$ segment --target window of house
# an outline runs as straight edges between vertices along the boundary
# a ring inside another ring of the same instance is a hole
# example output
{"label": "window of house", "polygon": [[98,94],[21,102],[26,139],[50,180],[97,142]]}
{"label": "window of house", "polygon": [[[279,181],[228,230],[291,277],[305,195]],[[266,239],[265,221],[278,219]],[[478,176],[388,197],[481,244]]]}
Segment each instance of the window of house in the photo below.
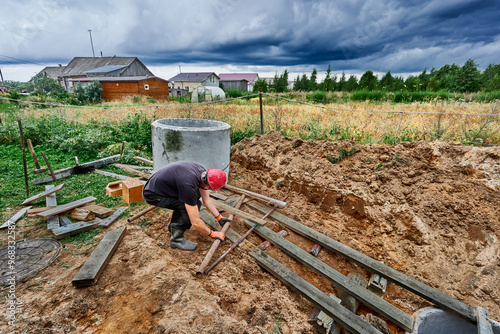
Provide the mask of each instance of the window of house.
{"label": "window of house", "polygon": [[147,84],[145,84],[144,87],[145,90],[149,90],[149,85]]}

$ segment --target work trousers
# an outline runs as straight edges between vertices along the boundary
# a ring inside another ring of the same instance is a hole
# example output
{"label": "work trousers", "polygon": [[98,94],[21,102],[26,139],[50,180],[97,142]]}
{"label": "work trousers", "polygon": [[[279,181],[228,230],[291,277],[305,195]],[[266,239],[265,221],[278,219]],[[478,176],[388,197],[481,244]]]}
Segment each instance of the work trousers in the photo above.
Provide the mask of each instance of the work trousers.
{"label": "work trousers", "polygon": [[[190,220],[184,203],[177,198],[167,197],[145,190],[143,192],[143,198],[148,204],[156,206],[173,210],[172,216],[170,221],[173,226],[177,228],[185,230],[190,229],[192,225]],[[199,210],[201,206],[200,200],[198,198],[197,205]]]}

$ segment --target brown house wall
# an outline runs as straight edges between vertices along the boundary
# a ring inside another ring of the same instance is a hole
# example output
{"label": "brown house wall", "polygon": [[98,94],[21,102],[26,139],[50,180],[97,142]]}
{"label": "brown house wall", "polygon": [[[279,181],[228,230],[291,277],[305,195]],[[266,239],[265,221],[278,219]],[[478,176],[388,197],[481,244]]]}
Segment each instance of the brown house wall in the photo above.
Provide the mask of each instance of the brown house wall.
{"label": "brown house wall", "polygon": [[[103,92],[103,99],[106,101],[121,99],[127,96],[131,96],[142,95],[151,97],[158,100],[167,100],[169,96],[168,83],[164,81],[153,78],[150,79],[142,80],[138,82],[126,82],[122,81],[112,82],[102,82]],[[149,85],[149,90],[144,90],[144,85]]]}

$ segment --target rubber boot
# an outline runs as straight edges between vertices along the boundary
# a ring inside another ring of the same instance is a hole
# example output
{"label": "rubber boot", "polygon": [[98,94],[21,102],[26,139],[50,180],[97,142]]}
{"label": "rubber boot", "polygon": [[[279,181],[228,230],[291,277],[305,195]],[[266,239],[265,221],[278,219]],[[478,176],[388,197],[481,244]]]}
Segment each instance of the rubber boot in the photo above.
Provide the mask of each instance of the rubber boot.
{"label": "rubber boot", "polygon": [[197,249],[197,244],[190,241],[184,238],[184,234],[185,230],[176,227],[172,225],[171,223],[170,228],[172,234],[170,240],[170,247],[174,249],[177,249],[189,251],[193,251]]}

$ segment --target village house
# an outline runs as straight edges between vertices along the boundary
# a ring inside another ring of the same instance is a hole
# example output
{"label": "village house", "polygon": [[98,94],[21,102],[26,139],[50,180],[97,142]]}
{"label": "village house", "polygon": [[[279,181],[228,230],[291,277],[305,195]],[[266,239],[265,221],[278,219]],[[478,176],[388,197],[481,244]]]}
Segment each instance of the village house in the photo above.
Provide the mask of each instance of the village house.
{"label": "village house", "polygon": [[252,91],[255,83],[259,78],[258,73],[220,73],[219,76],[221,85],[223,90],[232,89],[247,91]]}
{"label": "village house", "polygon": [[196,73],[180,73],[173,77],[167,80],[173,84],[174,89],[179,90],[184,90],[188,93],[201,86],[212,86],[219,87],[219,77],[213,72],[200,72]]}

